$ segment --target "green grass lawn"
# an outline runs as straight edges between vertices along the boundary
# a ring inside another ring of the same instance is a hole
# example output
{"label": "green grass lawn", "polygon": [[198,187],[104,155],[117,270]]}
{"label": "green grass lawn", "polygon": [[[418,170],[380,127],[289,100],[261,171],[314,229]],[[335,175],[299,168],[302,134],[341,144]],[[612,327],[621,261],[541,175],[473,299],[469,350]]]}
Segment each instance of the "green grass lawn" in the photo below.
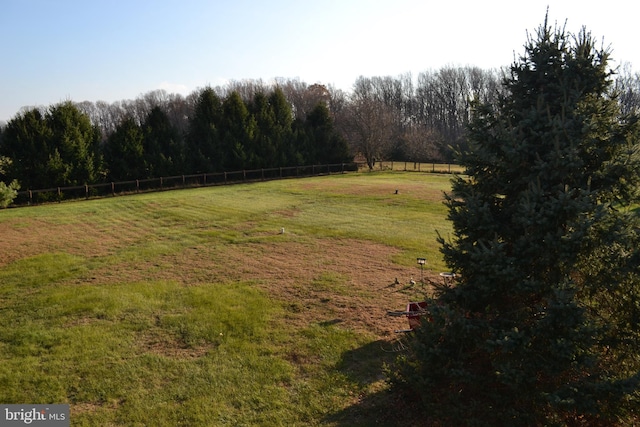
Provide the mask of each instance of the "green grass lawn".
{"label": "green grass lawn", "polygon": [[394,358],[395,326],[384,318],[387,310],[397,308],[426,289],[389,288],[392,278],[420,277],[415,257],[427,257],[429,274],[444,270],[435,231],[447,236],[450,230],[441,193],[449,188],[450,175],[378,172],[185,190],[41,206],[0,211],[0,353],[0,403],[70,403],[72,425],[238,426],[402,424],[411,414],[394,413],[397,402],[385,393],[383,366]]}

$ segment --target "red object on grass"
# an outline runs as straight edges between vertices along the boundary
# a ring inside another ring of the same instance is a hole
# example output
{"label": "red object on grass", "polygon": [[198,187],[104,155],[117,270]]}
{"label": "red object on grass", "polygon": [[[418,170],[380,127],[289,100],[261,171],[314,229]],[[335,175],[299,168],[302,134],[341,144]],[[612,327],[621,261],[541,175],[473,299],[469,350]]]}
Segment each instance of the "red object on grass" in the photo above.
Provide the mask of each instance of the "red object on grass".
{"label": "red object on grass", "polygon": [[423,301],[421,302],[408,302],[406,311],[410,329],[412,330],[419,326],[420,326],[421,316],[426,314],[427,301]]}

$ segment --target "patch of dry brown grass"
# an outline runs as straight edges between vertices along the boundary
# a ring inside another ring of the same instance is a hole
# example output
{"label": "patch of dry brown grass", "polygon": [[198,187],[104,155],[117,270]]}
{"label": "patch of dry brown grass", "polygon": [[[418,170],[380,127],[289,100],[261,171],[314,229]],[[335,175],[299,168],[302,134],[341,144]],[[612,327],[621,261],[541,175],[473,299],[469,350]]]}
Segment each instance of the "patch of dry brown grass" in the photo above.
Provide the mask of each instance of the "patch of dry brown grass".
{"label": "patch of dry brown grass", "polygon": [[[287,322],[292,328],[303,327],[311,322],[335,322],[359,332],[367,332],[383,338],[394,334],[394,330],[406,328],[405,320],[386,316],[388,310],[402,309],[411,295],[422,291],[419,284],[406,293],[410,278],[419,279],[419,271],[394,264],[391,258],[400,250],[385,245],[354,239],[315,239],[311,241],[296,241],[284,236],[281,242],[255,242],[209,246],[200,245],[162,256],[152,261],[121,263],[115,272],[110,265],[93,272],[94,282],[104,284],[131,281],[155,280],[176,281],[187,286],[208,283],[253,282],[272,297],[282,302],[287,309]],[[318,286],[313,283],[319,278],[329,283],[325,286]],[[434,273],[425,272],[425,278],[437,279]],[[396,277],[401,284],[394,285]]]}
{"label": "patch of dry brown grass", "polygon": [[140,228],[134,229],[131,223],[127,224],[119,224],[117,220],[104,229],[89,219],[85,221],[63,224],[53,222],[38,218],[20,218],[22,219],[0,221],[0,267],[21,259],[41,254],[55,252],[64,252],[75,255],[90,257],[99,257],[108,255],[119,249],[130,245],[145,238],[150,233]]}
{"label": "patch of dry brown grass", "polygon": [[379,179],[366,180],[364,179],[359,182],[350,182],[346,185],[338,179],[332,182],[306,182],[300,186],[306,191],[358,196],[385,197],[392,197],[398,195],[407,195],[424,201],[437,203],[443,200],[442,190],[439,186],[427,185],[410,181],[404,182],[398,180],[377,178]]}

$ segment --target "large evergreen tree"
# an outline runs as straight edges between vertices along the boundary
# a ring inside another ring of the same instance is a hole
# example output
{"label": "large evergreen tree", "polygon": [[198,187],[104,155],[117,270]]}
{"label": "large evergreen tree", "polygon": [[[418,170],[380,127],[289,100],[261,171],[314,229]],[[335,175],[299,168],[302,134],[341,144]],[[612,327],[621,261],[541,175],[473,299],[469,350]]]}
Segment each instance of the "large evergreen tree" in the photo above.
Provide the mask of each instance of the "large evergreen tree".
{"label": "large evergreen tree", "polygon": [[50,107],[45,113],[37,109],[32,109],[19,114],[8,123],[0,149],[1,153],[12,160],[6,174],[19,181],[23,188],[33,189],[75,185],[95,182],[98,178],[99,162],[96,154],[99,135],[97,128],[93,127],[88,117],[82,113],[70,101]]}
{"label": "large evergreen tree", "polygon": [[254,144],[255,128],[256,127],[255,120],[250,114],[246,105],[238,93],[234,91],[222,102],[222,119],[220,127],[221,142],[225,156],[224,161],[224,170],[240,170],[247,167],[251,158]]}
{"label": "large evergreen tree", "polygon": [[256,167],[270,168],[289,165],[286,148],[291,139],[293,113],[289,104],[280,88],[277,88],[268,96],[261,92],[255,94],[250,110],[255,122],[255,131],[253,155]]}
{"label": "large evergreen tree", "polygon": [[322,164],[330,164],[348,162],[353,158],[349,154],[349,149],[346,140],[338,134],[334,128],[327,106],[319,102],[307,116],[306,122],[309,139],[309,145],[310,158],[313,158],[315,163]]}
{"label": "large evergreen tree", "polygon": [[132,117],[127,117],[118,125],[114,133],[110,134],[104,149],[104,157],[107,169],[107,178],[112,181],[122,181],[139,179],[147,176],[147,163],[145,158],[144,145],[144,134],[142,129]]}
{"label": "large evergreen tree", "polygon": [[208,87],[201,92],[197,98],[194,109],[189,119],[189,124],[187,134],[185,138],[187,173],[223,171],[224,153],[220,139],[220,123],[222,119],[222,113],[221,100],[212,88]]}
{"label": "large evergreen tree", "polygon": [[59,159],[55,167],[59,172],[55,174],[54,183],[59,186],[66,186],[93,183],[98,180],[99,168],[97,152],[100,135],[98,128],[93,126],[88,116],[84,114],[71,102],[67,101],[50,108],[46,118],[47,123],[51,131],[51,138],[49,143],[52,150],[51,158]]}
{"label": "large evergreen tree", "polygon": [[46,165],[49,155],[49,148],[50,130],[46,124],[44,115],[39,109],[31,109],[15,116],[8,124],[3,136],[3,142],[0,148],[0,154],[10,158],[11,162],[8,166],[6,172],[7,177],[18,179],[24,188],[45,188],[49,187],[50,178],[47,176]]}
{"label": "large evergreen tree", "polygon": [[271,133],[275,151],[275,157],[271,167],[278,166],[289,166],[296,165],[298,160],[295,156],[289,157],[289,147],[293,144],[292,133],[294,118],[294,114],[292,110],[292,106],[286,97],[282,89],[277,87],[269,97],[269,105],[273,120],[273,125],[271,129]]}
{"label": "large evergreen tree", "polygon": [[636,325],[640,319],[639,218],[628,206],[637,200],[638,176],[637,144],[639,135],[637,117],[622,115],[611,87],[608,51],[597,49],[592,36],[584,30],[574,36],[559,28],[551,28],[546,21],[525,46],[525,54],[513,65],[503,84],[505,91],[496,106],[476,104],[470,128],[468,150],[459,154],[459,162],[466,167],[467,175],[455,178],[446,202],[454,230],[453,240],[441,239],[445,261],[458,276],[456,286],[440,288],[431,304],[430,322],[424,322],[410,339],[409,351],[399,359],[398,370],[391,376],[394,384],[418,390],[429,414],[442,425],[612,425],[632,416],[638,404],[639,337]]}
{"label": "large evergreen tree", "polygon": [[254,146],[252,164],[256,167],[276,167],[277,145],[274,136],[275,121],[273,115],[267,96],[262,92],[257,92],[254,96],[253,100],[250,106],[250,112],[254,118],[256,123],[256,131],[254,141]]}
{"label": "large evergreen tree", "polygon": [[147,162],[148,176],[150,178],[164,177],[182,174],[184,170],[184,151],[181,139],[178,131],[172,124],[166,112],[159,107],[155,106],[150,112],[142,126],[144,134],[143,144],[145,157]]}

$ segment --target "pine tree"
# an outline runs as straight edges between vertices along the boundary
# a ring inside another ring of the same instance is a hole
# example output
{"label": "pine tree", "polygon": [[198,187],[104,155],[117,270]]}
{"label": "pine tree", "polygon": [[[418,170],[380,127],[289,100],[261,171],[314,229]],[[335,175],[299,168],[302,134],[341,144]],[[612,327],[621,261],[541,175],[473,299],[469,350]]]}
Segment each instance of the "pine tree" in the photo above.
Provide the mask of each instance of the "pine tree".
{"label": "pine tree", "polygon": [[256,125],[255,120],[250,114],[246,105],[238,93],[234,91],[222,102],[222,119],[220,127],[221,142],[225,156],[224,167],[225,170],[241,170],[248,166],[248,162],[252,155],[252,151]]}
{"label": "pine tree", "polygon": [[52,184],[63,186],[86,184],[96,182],[98,178],[98,163],[96,153],[100,138],[99,130],[91,124],[89,117],[83,113],[71,102],[67,101],[50,108],[46,117],[46,121],[51,131],[51,138],[48,145],[54,150],[49,164],[55,163],[59,157],[60,163],[57,167],[58,173],[52,174]]}
{"label": "pine tree", "polygon": [[72,102],[66,102],[52,106],[44,113],[37,109],[30,110],[18,115],[7,124],[0,153],[12,159],[12,164],[8,167],[7,174],[19,181],[24,188],[49,188],[55,186],[68,186],[97,182],[100,163],[96,154],[99,138],[99,132],[91,123],[87,115],[82,114]]}
{"label": "pine tree", "polygon": [[392,383],[419,391],[429,415],[445,425],[612,425],[632,415],[638,403],[639,337],[635,326],[640,319],[640,273],[637,247],[640,242],[640,222],[628,205],[637,201],[638,175],[637,142],[640,134],[636,116],[622,116],[615,95],[611,91],[611,72],[608,67],[609,51],[596,48],[593,37],[584,30],[574,36],[559,28],[551,28],[546,21],[527,42],[524,55],[513,64],[503,83],[505,91],[495,106],[476,104],[469,130],[469,149],[458,156],[467,174],[454,179],[451,193],[445,197],[454,231],[453,240],[440,239],[446,264],[459,275],[455,287],[440,287],[431,306],[431,322],[424,322],[410,339],[409,351],[399,359],[398,370],[392,374]]}
{"label": "pine tree", "polygon": [[47,188],[51,186],[50,179],[44,166],[48,159],[50,152],[50,146],[51,132],[45,120],[45,116],[39,109],[31,109],[15,116],[8,124],[3,135],[3,142],[0,148],[0,154],[13,160],[7,167],[6,176],[18,180],[24,188]]}
{"label": "pine tree", "polygon": [[256,92],[249,109],[251,116],[255,122],[254,137],[249,141],[253,144],[250,148],[252,167],[258,167],[271,168],[285,166],[290,166],[286,154],[287,143],[290,141],[292,132],[293,113],[291,107],[280,88],[275,88],[268,96],[262,92]]}
{"label": "pine tree", "polygon": [[147,176],[147,167],[145,159],[144,147],[143,143],[144,139],[144,135],[143,131],[133,118],[127,116],[118,126],[115,132],[110,135],[107,141],[104,151],[104,157],[108,172],[108,179],[115,181],[121,181],[139,179]]}
{"label": "pine tree", "polygon": [[289,159],[287,153],[287,147],[292,141],[292,131],[294,116],[291,105],[287,100],[281,88],[277,88],[269,95],[269,105],[273,120],[273,126],[271,129],[272,139],[274,147],[274,159],[270,167],[279,166],[292,166],[297,161]]}
{"label": "pine tree", "polygon": [[221,100],[212,88],[207,87],[200,94],[197,99],[194,110],[189,119],[189,126],[186,138],[186,169],[188,173],[214,172],[223,170],[224,154],[220,138],[220,126],[222,114]]}
{"label": "pine tree", "polygon": [[144,132],[144,152],[147,163],[148,173],[148,178],[164,177],[177,175],[183,173],[184,163],[184,152],[181,139],[179,133],[171,123],[169,117],[161,108],[156,106],[149,113],[142,127]]}
{"label": "pine tree", "polygon": [[339,135],[334,128],[332,120],[330,116],[329,110],[325,104],[319,102],[307,116],[306,123],[307,133],[310,138],[308,151],[314,163],[321,164],[332,164],[336,163],[349,162],[353,158],[349,154],[349,150],[346,140]]}

